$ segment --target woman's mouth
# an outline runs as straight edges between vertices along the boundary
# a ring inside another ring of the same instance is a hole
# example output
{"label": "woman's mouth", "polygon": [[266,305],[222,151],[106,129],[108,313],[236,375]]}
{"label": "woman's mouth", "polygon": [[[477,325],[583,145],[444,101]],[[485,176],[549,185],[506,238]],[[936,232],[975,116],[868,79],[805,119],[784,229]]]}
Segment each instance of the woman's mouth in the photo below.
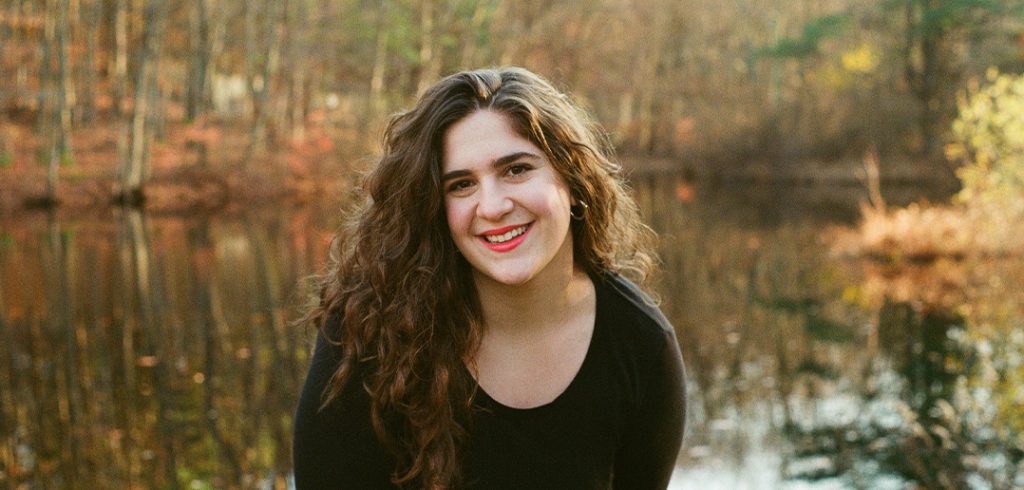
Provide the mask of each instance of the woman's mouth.
{"label": "woman's mouth", "polygon": [[515,225],[488,231],[478,236],[484,244],[491,250],[499,252],[507,252],[517,247],[525,238],[531,227],[532,223],[520,225]]}

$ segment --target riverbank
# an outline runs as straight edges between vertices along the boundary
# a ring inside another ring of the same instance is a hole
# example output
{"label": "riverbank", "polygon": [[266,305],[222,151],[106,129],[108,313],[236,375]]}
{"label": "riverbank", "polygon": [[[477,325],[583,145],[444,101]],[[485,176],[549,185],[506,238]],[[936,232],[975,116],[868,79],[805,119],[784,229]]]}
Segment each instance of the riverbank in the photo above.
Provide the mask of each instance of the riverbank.
{"label": "riverbank", "polygon": [[[248,143],[250,135],[242,128],[202,121],[187,124],[167,123],[151,151],[151,179],[146,183],[144,209],[153,213],[215,212],[225,209],[310,203],[332,195],[337,202],[349,189],[354,168],[363,166],[370,151],[364,137],[319,126],[306,126],[301,136],[277,142],[263,151],[254,151]],[[619,158],[631,178],[650,178],[670,174],[701,182],[792,185],[829,192],[837,188],[866,187],[864,164],[857,160],[772,162],[761,161],[725,163],[691,162],[684,159],[623,155]],[[71,154],[60,168],[57,196],[59,212],[74,214],[89,213],[115,206],[117,179],[117,131],[111,123],[101,123],[74,131],[71,138]],[[31,124],[0,123],[1,149],[0,176],[4,191],[0,195],[0,216],[37,210],[46,195],[46,167],[38,163],[40,147]],[[880,179],[884,184],[916,186],[951,195],[957,183],[939,163],[902,158],[888,158],[878,167]]]}
{"label": "riverbank", "polygon": [[[295,138],[260,151],[250,147],[244,130],[203,122],[188,124],[167,124],[161,138],[153,143],[150,158],[151,177],[145,185],[142,208],[151,213],[196,213],[265,206],[297,205],[321,199],[326,195],[338,196],[346,193],[351,180],[344,177],[356,164],[338,149],[337,138],[321,128],[311,128],[301,139]],[[90,214],[116,206],[117,178],[117,132],[110,124],[76,130],[71,137],[71,153],[60,166],[55,208],[63,214]],[[5,145],[6,162],[0,166],[0,181],[4,190],[0,195],[0,214],[5,216],[46,208],[47,168],[38,162],[41,151],[29,125],[0,124],[0,132],[7,141]]]}
{"label": "riverbank", "polygon": [[[866,186],[867,172],[863,158],[844,158],[831,160],[813,159],[796,159],[788,161],[755,160],[741,163],[709,162],[696,162],[683,159],[662,158],[630,155],[622,155],[620,160],[626,172],[643,175],[654,174],[684,174],[696,180],[730,183],[765,183],[822,186]],[[903,156],[878,157],[877,168],[879,179],[882,183],[901,186],[914,185],[950,194],[956,191],[960,184],[948,162]]]}

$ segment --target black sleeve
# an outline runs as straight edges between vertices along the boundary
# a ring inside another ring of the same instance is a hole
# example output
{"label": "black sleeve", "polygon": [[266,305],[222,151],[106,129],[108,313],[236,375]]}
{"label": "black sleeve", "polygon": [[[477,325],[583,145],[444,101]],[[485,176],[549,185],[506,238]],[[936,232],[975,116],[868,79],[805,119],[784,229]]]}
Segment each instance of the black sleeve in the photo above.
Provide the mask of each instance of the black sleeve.
{"label": "black sleeve", "polygon": [[682,441],[685,418],[685,378],[681,355],[675,336],[669,331],[661,354],[651,364],[647,387],[644,392],[638,412],[617,453],[614,469],[614,489],[665,489],[671,477]]}
{"label": "black sleeve", "polygon": [[370,399],[363,389],[358,370],[337,399],[320,411],[322,395],[340,361],[340,348],[327,342],[321,333],[318,337],[314,354],[299,401],[295,417],[293,445],[293,463],[296,489],[300,490],[323,489],[364,489],[395,488],[388,479],[395,462],[377,441],[370,420]]}

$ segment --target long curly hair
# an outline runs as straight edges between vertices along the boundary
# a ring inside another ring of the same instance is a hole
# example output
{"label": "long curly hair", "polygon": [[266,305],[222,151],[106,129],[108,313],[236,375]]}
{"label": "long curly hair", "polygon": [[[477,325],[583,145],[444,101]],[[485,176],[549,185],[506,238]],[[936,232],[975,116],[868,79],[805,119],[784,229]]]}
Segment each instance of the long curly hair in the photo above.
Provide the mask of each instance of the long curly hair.
{"label": "long curly hair", "polygon": [[468,262],[457,251],[446,220],[441,179],[443,140],[448,127],[477,110],[486,109],[505,114],[517,132],[541,149],[567,184],[573,197],[589,205],[582,220],[572,220],[574,261],[590,274],[613,270],[643,285],[654,265],[653,233],[642,223],[619,166],[611,160],[611,146],[605,134],[576,103],[538,75],[519,67],[466,71],[447,76],[425,91],[411,110],[394,115],[386,126],[382,157],[362,184],[368,199],[352,211],[333,240],[329,270],[320,278],[319,301],[301,321],[317,324],[325,338],[342,348],[343,358],[323,396],[323,407],[336,401],[346,383],[360,382],[370,398],[373,429],[384,446],[396,456],[397,466],[390,478],[398,486],[436,489],[462,486],[459,449],[470,429],[475,383],[466,366],[471,363],[483,333],[481,310]]}

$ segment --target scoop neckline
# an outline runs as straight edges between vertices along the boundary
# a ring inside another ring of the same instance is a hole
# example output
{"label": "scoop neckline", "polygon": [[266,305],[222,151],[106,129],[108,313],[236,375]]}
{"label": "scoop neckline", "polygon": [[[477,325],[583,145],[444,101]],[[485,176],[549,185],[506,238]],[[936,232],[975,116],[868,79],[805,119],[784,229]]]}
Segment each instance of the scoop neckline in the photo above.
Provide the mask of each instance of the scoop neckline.
{"label": "scoop neckline", "polygon": [[[587,371],[594,355],[595,346],[599,332],[601,313],[603,308],[601,298],[603,292],[601,285],[602,278],[589,275],[594,286],[595,292],[595,308],[594,323],[584,358],[575,374],[566,387],[550,401],[534,407],[522,408],[512,407],[502,403],[491,396],[479,383],[468,367],[463,364],[463,368],[473,381],[475,404],[487,408],[493,407],[501,411],[508,413],[524,415],[544,413],[559,405],[580,384],[580,380]],[[478,403],[482,400],[487,404]]]}

